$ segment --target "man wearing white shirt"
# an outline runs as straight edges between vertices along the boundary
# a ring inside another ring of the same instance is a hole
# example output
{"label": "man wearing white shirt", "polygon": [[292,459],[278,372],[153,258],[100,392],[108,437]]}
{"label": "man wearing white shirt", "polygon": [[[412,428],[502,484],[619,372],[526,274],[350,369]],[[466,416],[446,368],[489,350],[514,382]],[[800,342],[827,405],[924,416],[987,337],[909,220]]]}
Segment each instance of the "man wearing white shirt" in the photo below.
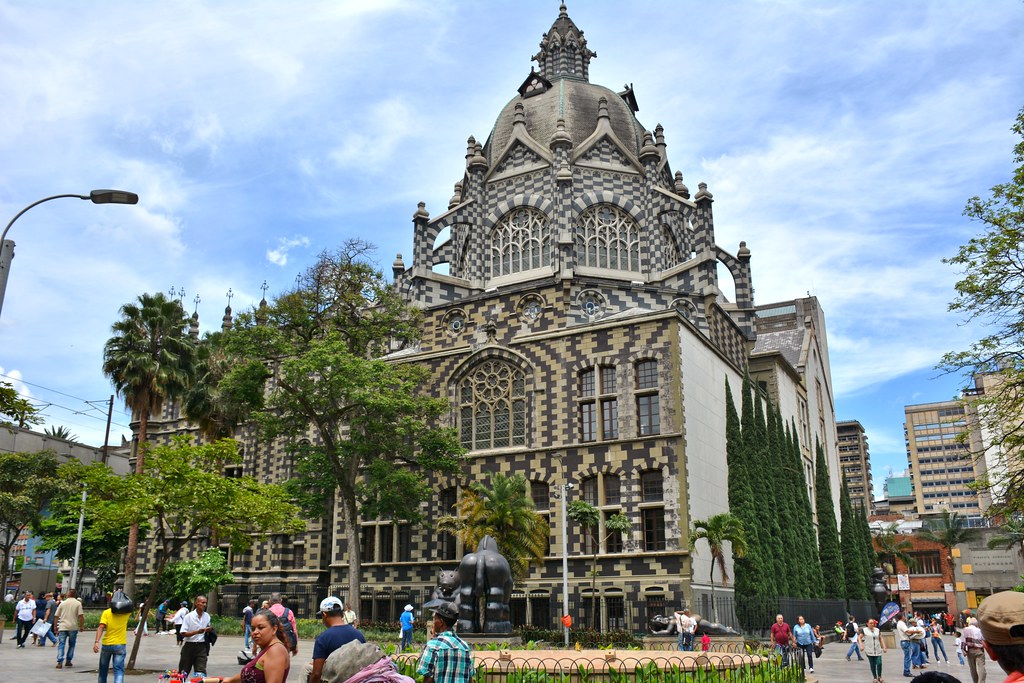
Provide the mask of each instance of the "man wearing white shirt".
{"label": "man wearing white shirt", "polygon": [[210,631],[210,616],[206,612],[207,598],[203,596],[197,596],[194,601],[195,609],[187,613],[183,619],[180,634],[183,641],[178,667],[179,672],[187,673],[193,671],[197,675],[205,678],[209,648],[205,635]]}
{"label": "man wearing white shirt", "polygon": [[16,613],[16,639],[18,648],[24,648],[24,644],[36,619],[36,603],[31,592],[26,592],[23,596],[22,600],[17,603],[15,607]]}

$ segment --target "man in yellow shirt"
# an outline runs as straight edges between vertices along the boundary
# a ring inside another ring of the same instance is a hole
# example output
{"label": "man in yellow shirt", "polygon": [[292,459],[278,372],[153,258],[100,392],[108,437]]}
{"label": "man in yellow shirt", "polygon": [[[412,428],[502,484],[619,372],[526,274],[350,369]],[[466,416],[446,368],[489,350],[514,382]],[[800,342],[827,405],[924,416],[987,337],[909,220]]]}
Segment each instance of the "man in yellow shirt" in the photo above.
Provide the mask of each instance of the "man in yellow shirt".
{"label": "man in yellow shirt", "polygon": [[114,678],[114,683],[123,683],[126,653],[126,639],[127,626],[130,613],[115,614],[108,608],[102,613],[94,645],[93,651],[100,654],[98,676],[98,683],[107,683],[107,675],[111,660],[113,660]]}

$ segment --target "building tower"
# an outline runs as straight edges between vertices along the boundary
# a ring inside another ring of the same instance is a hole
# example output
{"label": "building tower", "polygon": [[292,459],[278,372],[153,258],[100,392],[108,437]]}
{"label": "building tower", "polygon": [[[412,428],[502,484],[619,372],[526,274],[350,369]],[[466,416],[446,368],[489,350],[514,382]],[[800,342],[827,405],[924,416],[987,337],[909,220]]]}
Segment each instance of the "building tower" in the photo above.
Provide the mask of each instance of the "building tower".
{"label": "building tower", "polygon": [[855,509],[859,506],[866,516],[874,515],[873,505],[872,480],[868,441],[863,425],[858,420],[837,422],[836,426],[838,437],[838,451],[841,470],[847,481],[850,500]]}

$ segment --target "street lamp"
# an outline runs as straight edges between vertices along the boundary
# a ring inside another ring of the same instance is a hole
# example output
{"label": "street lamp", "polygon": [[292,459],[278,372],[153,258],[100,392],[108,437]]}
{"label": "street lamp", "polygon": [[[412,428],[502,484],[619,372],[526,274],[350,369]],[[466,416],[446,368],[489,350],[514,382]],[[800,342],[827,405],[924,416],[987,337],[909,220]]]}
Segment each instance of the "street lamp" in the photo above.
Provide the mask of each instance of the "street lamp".
{"label": "street lamp", "polygon": [[559,485],[556,496],[561,498],[562,553],[562,620],[564,632],[564,645],[569,646],[569,627],[564,618],[569,615],[568,586],[568,544],[567,521],[568,492],[574,488],[574,483],[568,482]]}
{"label": "street lamp", "polygon": [[38,205],[55,199],[66,198],[77,198],[83,200],[89,200],[96,204],[138,204],[138,194],[119,190],[105,189],[91,190],[90,195],[68,194],[61,194],[47,197],[39,200],[27,206],[12,218],[0,235],[0,313],[2,309],[7,282],[14,253],[15,242],[6,239],[7,233],[16,220],[29,210]]}

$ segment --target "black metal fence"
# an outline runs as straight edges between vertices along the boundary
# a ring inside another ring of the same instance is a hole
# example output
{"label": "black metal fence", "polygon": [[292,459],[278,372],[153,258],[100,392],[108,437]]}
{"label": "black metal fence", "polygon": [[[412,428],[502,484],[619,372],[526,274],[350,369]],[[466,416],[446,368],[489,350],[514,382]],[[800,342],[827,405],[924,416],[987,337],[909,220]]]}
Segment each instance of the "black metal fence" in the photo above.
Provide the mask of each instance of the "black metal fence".
{"label": "black metal fence", "polygon": [[[852,613],[861,624],[870,616],[877,616],[874,604],[866,601],[823,600],[809,600],[790,598],[752,599],[727,595],[716,595],[713,610],[708,595],[699,595],[692,610],[708,621],[715,621],[740,633],[757,638],[765,638],[776,614],[782,614],[789,625],[797,623],[797,617],[802,615],[808,623],[822,625],[824,634],[837,621],[845,622],[847,614]],[[649,634],[654,617],[671,615],[675,608],[659,595],[628,601],[620,597],[591,598],[586,596],[570,597],[568,612],[573,618],[574,627],[605,631],[618,630]],[[338,596],[349,605],[347,586],[276,583],[227,584],[220,591],[220,613],[229,616],[239,615],[250,598],[261,602],[274,593],[281,593],[285,604],[300,618],[316,618],[320,600],[330,595]],[[405,604],[412,604],[418,611],[431,597],[431,590],[363,591],[353,606],[362,622],[397,622]],[[529,626],[546,629],[561,629],[562,604],[560,595],[514,592],[510,602],[510,617],[514,627]]]}

